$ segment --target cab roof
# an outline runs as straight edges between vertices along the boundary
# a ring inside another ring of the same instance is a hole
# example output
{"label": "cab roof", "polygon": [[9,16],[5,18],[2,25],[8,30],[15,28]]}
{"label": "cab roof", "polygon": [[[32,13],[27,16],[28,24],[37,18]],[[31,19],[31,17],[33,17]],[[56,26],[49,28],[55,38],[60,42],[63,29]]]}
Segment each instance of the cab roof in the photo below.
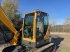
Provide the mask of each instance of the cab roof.
{"label": "cab roof", "polygon": [[45,14],[47,15],[48,13],[38,10],[34,10],[33,12],[25,13],[25,15],[27,15],[35,13],[35,12]]}

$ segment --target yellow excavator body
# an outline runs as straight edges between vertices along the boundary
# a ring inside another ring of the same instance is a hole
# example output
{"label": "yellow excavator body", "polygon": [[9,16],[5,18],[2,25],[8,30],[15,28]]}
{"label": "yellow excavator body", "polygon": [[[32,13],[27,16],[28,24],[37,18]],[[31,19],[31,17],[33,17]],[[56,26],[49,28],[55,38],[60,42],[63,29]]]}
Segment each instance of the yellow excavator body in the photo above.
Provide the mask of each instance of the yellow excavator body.
{"label": "yellow excavator body", "polygon": [[[24,44],[31,47],[39,47],[47,43],[49,43],[49,37],[50,39],[49,30],[49,20],[48,22],[49,18],[48,20],[48,14],[44,12],[36,10],[36,11],[29,13],[25,14],[25,16],[23,20],[22,33],[22,38],[21,36],[22,40],[22,44]],[[9,30],[13,33],[14,33],[14,37],[13,38],[10,42],[14,45],[17,45],[18,42],[19,44],[18,39],[19,35],[20,37],[19,33],[15,28],[12,22],[11,23],[11,19],[10,21],[9,19],[5,13],[4,12],[2,8],[0,6],[0,21],[2,21],[5,25],[6,26],[7,26]]]}

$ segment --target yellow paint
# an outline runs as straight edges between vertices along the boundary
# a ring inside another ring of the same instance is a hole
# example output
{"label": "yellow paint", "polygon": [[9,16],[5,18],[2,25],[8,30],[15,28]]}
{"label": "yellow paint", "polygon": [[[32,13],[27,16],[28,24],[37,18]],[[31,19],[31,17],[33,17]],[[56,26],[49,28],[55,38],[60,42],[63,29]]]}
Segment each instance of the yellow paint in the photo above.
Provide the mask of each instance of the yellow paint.
{"label": "yellow paint", "polygon": [[37,16],[37,12],[35,11],[34,19],[33,26],[33,40],[36,41],[36,28]]}
{"label": "yellow paint", "polygon": [[24,41],[31,42],[35,43],[36,41],[33,39],[25,38],[21,39]]}

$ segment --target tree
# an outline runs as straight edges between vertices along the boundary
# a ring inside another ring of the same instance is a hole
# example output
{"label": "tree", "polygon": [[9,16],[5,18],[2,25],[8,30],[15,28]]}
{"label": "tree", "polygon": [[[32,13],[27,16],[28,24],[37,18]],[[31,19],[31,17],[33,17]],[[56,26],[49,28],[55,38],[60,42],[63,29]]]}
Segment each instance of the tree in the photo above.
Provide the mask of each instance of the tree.
{"label": "tree", "polygon": [[70,32],[70,18],[65,18],[64,25],[64,32]]}
{"label": "tree", "polygon": [[70,18],[66,18],[64,24],[66,25],[70,25]]}
{"label": "tree", "polygon": [[[1,5],[5,13],[9,18],[10,20],[11,18],[11,20],[15,26],[15,27],[19,28],[17,27],[22,25],[18,23],[22,21],[18,20],[20,19],[21,15],[19,11],[18,10],[18,4],[17,0],[2,0]],[[19,25],[18,26],[18,24],[19,24]]]}
{"label": "tree", "polygon": [[17,12],[18,4],[17,0],[2,0],[1,5],[3,9],[6,14],[11,20],[14,19],[15,16]]}

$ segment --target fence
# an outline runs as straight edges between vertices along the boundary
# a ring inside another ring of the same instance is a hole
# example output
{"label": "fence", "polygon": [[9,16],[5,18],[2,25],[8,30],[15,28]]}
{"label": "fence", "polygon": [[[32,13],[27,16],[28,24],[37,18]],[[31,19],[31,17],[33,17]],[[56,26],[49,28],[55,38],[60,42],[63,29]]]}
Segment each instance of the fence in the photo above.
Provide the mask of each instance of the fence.
{"label": "fence", "polygon": [[70,25],[54,25],[56,26],[51,26],[50,31],[53,32],[70,32]]}

